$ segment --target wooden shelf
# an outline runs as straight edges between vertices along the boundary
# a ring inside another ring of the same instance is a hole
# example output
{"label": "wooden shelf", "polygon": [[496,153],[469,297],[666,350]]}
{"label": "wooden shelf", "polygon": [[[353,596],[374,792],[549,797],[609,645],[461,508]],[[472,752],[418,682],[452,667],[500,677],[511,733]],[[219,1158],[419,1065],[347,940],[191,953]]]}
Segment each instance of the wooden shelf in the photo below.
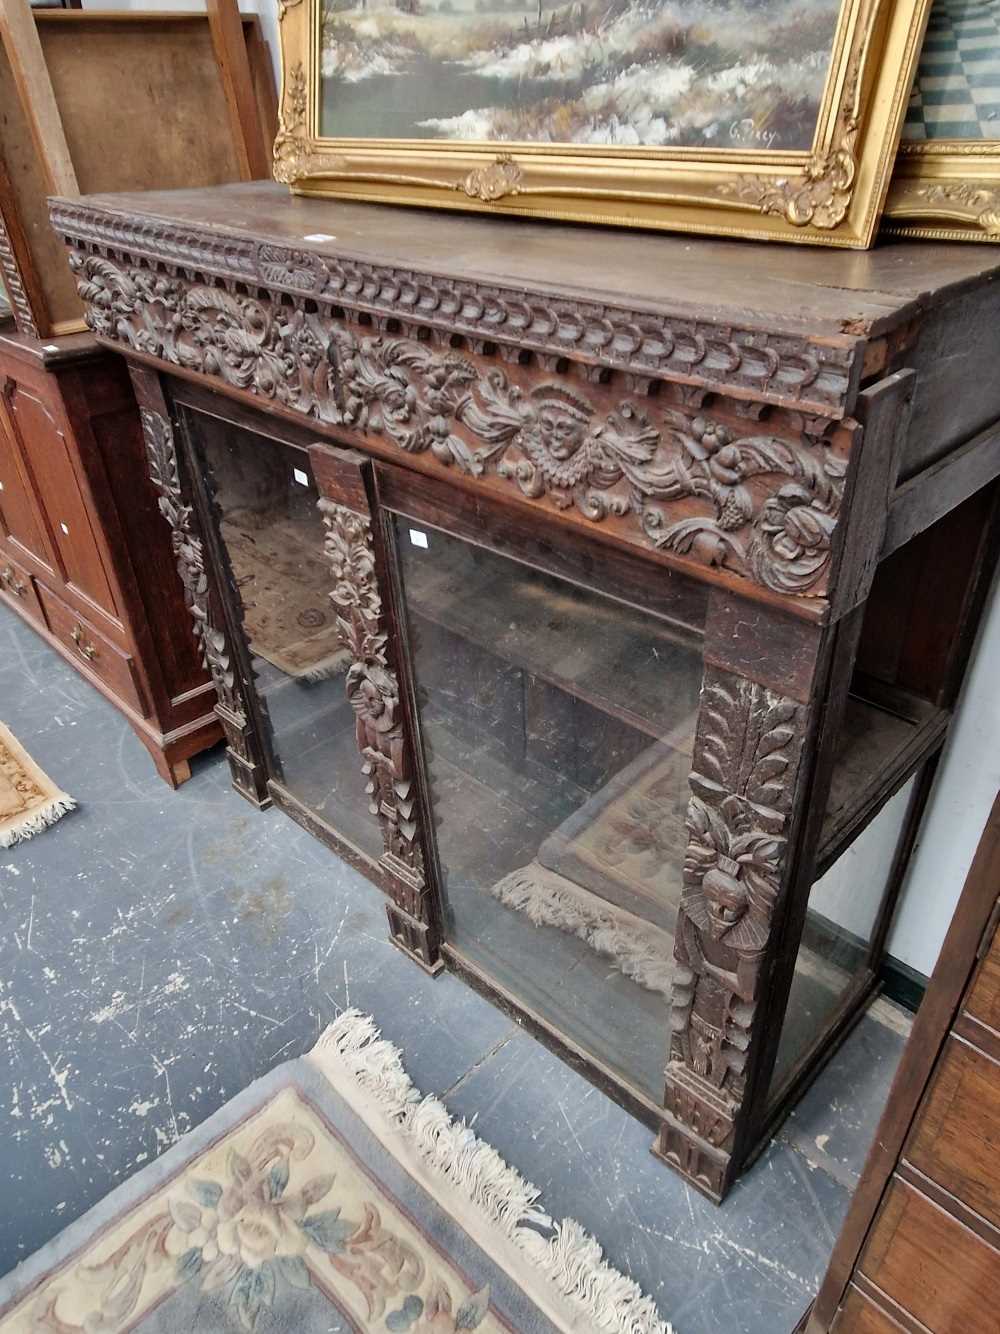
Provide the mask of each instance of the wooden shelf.
{"label": "wooden shelf", "polygon": [[[574,586],[536,573],[527,578],[513,562],[509,576],[497,577],[494,566],[476,567],[472,561],[462,571],[443,571],[421,561],[406,564],[408,613],[472,643],[478,648],[596,708],[656,740],[665,740],[689,723],[691,743],[702,669],[700,640],[619,603],[583,593]],[[585,617],[592,634],[575,633]],[[674,743],[683,747],[685,738],[678,736]]]}
{"label": "wooden shelf", "polygon": [[849,698],[833,773],[817,858],[816,877],[821,876],[901,786],[913,774],[940,743],[949,721],[950,711],[936,707],[914,695],[859,676]]}

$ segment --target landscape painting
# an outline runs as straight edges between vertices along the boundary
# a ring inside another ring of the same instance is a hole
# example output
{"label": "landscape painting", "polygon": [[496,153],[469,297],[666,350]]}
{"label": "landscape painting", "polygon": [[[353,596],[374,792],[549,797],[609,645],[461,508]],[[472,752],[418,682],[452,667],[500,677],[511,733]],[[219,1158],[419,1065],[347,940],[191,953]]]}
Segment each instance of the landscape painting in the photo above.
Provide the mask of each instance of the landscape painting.
{"label": "landscape painting", "polygon": [[841,8],[839,0],[521,0],[323,0],[320,15],[321,93],[320,134],[325,138],[450,140],[615,147],[809,151],[812,146]]}

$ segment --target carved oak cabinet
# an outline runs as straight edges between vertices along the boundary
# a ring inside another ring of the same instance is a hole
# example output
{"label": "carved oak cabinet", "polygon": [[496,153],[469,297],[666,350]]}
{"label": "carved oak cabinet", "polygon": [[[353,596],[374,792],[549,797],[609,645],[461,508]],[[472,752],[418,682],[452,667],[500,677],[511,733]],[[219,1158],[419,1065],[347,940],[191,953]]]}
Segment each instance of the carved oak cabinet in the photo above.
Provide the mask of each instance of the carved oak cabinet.
{"label": "carved oak cabinet", "polygon": [[656,1129],[656,1153],[704,1193],[720,1200],[873,993],[895,898],[956,698],[992,562],[1000,452],[1000,260],[970,248],[895,244],[861,255],[607,232],[292,198],[277,186],[254,184],[186,192],[96,196],[51,204],[94,334],[127,356],[142,412],[149,458],[218,700],[235,786],[254,804],[279,803],[385,891],[392,941],[428,971],[453,967]]}

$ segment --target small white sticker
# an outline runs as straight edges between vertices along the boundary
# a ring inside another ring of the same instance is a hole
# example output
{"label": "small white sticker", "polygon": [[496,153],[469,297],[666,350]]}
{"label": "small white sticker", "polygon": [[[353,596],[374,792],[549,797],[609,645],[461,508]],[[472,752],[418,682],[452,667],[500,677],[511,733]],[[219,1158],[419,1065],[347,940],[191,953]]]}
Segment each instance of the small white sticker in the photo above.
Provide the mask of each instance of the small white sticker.
{"label": "small white sticker", "polygon": [[309,478],[306,472],[297,468],[293,468],[293,474],[294,480],[302,486],[309,486]]}
{"label": "small white sticker", "polygon": [[49,344],[47,345],[43,345],[43,350],[51,352],[56,352],[60,351],[59,345]]}
{"label": "small white sticker", "polygon": [[429,544],[427,535],[420,530],[410,529],[409,534],[410,540],[413,545],[422,548],[428,548]]}
{"label": "small white sticker", "polygon": [[62,531],[65,535],[69,535],[69,528],[64,522],[60,522],[60,527]]}
{"label": "small white sticker", "polygon": [[332,241],[336,239],[335,235],[322,233],[308,234],[303,236],[303,239],[310,242],[323,242]]}
{"label": "small white sticker", "polygon": [[1,493],[4,489],[4,485],[2,481],[0,481],[0,491]]}

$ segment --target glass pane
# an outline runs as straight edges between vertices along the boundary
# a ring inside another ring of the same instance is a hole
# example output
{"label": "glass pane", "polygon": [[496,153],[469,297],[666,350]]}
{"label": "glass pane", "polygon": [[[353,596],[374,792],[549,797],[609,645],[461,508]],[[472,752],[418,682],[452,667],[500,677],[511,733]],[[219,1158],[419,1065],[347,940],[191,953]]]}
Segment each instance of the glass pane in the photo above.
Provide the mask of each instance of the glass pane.
{"label": "glass pane", "polygon": [[878,919],[915,779],[911,779],[883,808],[875,818],[812,887],[772,1082],[773,1089],[813,1044],[832,1018],[851,987],[866,970],[870,941]]}
{"label": "glass pane", "polygon": [[196,414],[196,433],[214,481],[222,537],[242,606],[258,691],[270,721],[280,784],[339,834],[375,860],[382,852],[381,835],[368,806],[355,738],[355,719],[344,689],[348,658],[337,641],[335,610],[329,598],[332,576],[323,552],[323,528],[307,456],[299,450],[202,414]]}
{"label": "glass pane", "polygon": [[399,518],[397,530],[436,833],[449,913],[449,937],[462,954],[548,1023],[640,1090],[657,1099],[662,1095],[674,923],[681,892],[688,777],[702,667],[698,635],[437,531],[419,529]]}

